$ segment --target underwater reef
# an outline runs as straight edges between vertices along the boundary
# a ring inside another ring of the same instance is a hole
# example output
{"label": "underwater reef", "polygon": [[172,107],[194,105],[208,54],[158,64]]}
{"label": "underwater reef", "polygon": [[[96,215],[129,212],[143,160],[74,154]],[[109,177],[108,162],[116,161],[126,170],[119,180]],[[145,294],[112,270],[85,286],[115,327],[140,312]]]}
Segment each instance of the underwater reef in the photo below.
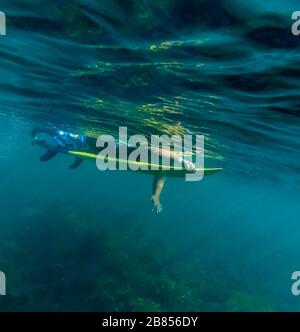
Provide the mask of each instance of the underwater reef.
{"label": "underwater reef", "polygon": [[272,311],[277,309],[272,300],[250,290],[246,291],[244,283],[222,281],[222,272],[212,271],[196,272],[201,263],[197,257],[186,260],[176,259],[172,248],[166,248],[162,239],[150,232],[147,236],[151,241],[153,250],[147,249],[147,244],[137,240],[147,227],[141,222],[130,228],[118,221],[117,232],[112,232],[109,223],[101,227],[91,223],[87,215],[72,207],[50,206],[49,211],[40,209],[32,210],[22,221],[22,227],[14,230],[6,229],[2,234],[0,248],[0,265],[6,272],[9,277],[9,294],[0,303],[0,311],[144,311],[148,312],[173,311]]}

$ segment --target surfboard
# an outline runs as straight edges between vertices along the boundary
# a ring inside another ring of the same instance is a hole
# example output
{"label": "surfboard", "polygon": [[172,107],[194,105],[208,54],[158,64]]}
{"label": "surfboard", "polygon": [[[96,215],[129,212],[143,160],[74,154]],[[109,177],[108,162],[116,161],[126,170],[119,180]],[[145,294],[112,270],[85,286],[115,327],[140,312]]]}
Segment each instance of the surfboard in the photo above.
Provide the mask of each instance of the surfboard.
{"label": "surfboard", "polygon": [[[151,174],[164,173],[165,176],[183,177],[187,174],[193,174],[197,172],[201,172],[203,171],[205,175],[210,175],[223,170],[223,168],[197,168],[193,171],[189,171],[185,169],[186,168],[165,165],[160,165],[151,163],[147,163],[138,161],[132,161],[123,159],[108,157],[102,158],[108,161],[116,162],[117,170],[120,164],[128,165],[128,170],[133,170],[129,167],[132,165],[136,168],[143,167],[147,169],[139,169],[135,171],[142,173]],[[96,160],[100,156],[97,154],[81,151],[77,151],[69,150],[67,154],[72,155],[78,158],[89,159]]]}

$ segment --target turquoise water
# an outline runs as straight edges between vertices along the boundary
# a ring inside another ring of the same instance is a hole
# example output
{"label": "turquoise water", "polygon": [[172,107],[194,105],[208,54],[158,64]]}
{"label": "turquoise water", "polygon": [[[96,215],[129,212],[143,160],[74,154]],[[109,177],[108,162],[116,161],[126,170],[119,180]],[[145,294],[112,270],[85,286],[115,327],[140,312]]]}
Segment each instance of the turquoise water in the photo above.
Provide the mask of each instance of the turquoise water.
{"label": "turquoise water", "polygon": [[[0,270],[7,274],[7,297],[0,297],[0,310],[119,311],[258,311],[300,310],[300,298],[291,295],[291,274],[300,268],[299,192],[300,148],[299,88],[300,38],[291,34],[291,12],[300,10],[298,1],[273,1],[265,4],[260,1],[170,1],[30,1],[2,1],[0,10],[7,14],[7,36],[0,36],[0,99],[0,164],[1,196]],[[93,163],[86,162],[73,172],[68,167],[72,160],[66,156],[58,156],[46,164],[39,161],[40,151],[31,145],[30,130],[36,124],[49,127],[57,126],[95,137],[103,133],[117,135],[120,126],[127,126],[131,134],[205,134],[206,166],[223,167],[223,172],[204,178],[202,182],[189,183],[179,179],[168,179],[162,196],[163,212],[158,215],[152,212],[150,200],[152,177],[128,172],[99,172]]]}

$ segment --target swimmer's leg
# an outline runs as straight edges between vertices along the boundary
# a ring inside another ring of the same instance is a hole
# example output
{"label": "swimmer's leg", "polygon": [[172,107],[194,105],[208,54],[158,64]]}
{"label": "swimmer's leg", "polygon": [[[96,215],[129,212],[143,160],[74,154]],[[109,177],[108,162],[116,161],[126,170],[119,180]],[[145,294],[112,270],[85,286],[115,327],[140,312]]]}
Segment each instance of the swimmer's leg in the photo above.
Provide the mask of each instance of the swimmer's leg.
{"label": "swimmer's leg", "polygon": [[162,207],[160,201],[160,197],[162,190],[164,186],[165,181],[165,177],[162,174],[158,174],[154,176],[153,183],[153,190],[151,200],[155,209],[157,213],[160,213],[162,211]]}

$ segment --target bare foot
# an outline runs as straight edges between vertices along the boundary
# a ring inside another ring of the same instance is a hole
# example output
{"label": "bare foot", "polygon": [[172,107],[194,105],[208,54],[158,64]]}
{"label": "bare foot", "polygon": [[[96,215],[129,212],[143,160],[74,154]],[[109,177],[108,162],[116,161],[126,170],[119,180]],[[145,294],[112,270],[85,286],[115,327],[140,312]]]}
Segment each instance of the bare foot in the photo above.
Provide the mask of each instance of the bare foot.
{"label": "bare foot", "polygon": [[154,210],[158,213],[160,213],[162,210],[162,206],[160,202],[159,198],[157,198],[154,194],[151,198],[151,200],[153,204],[154,208],[152,209]]}

